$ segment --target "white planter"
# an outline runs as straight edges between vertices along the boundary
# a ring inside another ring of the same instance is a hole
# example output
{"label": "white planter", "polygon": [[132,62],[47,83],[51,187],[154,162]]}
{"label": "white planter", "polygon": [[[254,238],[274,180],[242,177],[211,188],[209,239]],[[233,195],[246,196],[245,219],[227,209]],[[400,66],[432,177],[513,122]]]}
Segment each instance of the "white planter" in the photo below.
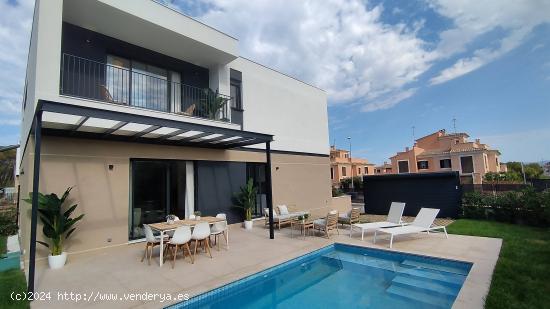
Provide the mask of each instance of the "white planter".
{"label": "white planter", "polygon": [[195,216],[195,218],[198,222],[201,218],[201,216]]}
{"label": "white planter", "polygon": [[244,228],[247,230],[251,230],[253,227],[253,221],[244,221]]}
{"label": "white planter", "polygon": [[67,254],[66,252],[62,252],[62,254],[54,256],[50,255],[48,257],[49,267],[52,269],[58,269],[62,268],[65,264],[67,259]]}

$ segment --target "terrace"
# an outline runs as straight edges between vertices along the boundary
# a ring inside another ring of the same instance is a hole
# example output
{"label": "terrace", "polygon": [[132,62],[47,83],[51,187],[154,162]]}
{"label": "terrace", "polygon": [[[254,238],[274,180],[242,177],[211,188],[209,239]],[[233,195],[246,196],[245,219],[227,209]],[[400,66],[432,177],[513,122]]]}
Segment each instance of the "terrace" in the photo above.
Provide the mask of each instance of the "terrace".
{"label": "terrace", "polygon": [[[278,231],[274,240],[269,240],[268,231],[258,221],[252,231],[246,231],[238,225],[230,225],[231,247],[227,251],[222,244],[220,251],[212,250],[213,260],[201,253],[193,265],[179,257],[173,270],[168,263],[159,268],[157,249],[150,267],[146,262],[140,263],[143,252],[144,244],[140,243],[120,246],[71,255],[66,266],[60,270],[48,269],[46,260],[38,261],[37,270],[36,291],[52,292],[52,301],[33,301],[33,308],[67,308],[75,306],[75,301],[57,301],[57,292],[89,293],[118,293],[119,297],[126,293],[169,293],[174,296],[178,293],[185,293],[194,296],[323,247],[335,242],[375,248],[387,249],[388,243],[384,240],[376,244],[372,243],[371,233],[363,242],[358,237],[350,238],[346,230],[328,239],[314,236],[302,237],[291,236],[289,227]],[[451,235],[446,239],[440,235],[420,236],[412,236],[395,243],[394,250],[398,251],[471,262],[473,266],[452,308],[481,308],[489,289],[492,274],[499,255],[502,241],[498,239]],[[144,301],[116,301],[116,306],[122,308],[137,307],[142,308],[153,308],[164,307],[174,302]],[[113,307],[113,301],[87,301],[85,306],[102,307]]]}

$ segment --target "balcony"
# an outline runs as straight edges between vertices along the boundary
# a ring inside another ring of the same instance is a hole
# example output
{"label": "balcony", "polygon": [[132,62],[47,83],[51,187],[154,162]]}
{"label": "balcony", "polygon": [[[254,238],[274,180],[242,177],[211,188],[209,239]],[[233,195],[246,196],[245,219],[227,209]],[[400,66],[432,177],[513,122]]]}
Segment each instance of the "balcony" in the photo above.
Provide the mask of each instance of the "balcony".
{"label": "balcony", "polygon": [[123,64],[110,64],[99,62],[68,54],[62,54],[60,94],[67,96],[100,101],[113,104],[117,104],[199,118],[228,122],[230,121],[230,103],[231,97],[220,94],[207,88],[200,88],[172,81],[165,70],[144,70],[137,67],[130,68]]}

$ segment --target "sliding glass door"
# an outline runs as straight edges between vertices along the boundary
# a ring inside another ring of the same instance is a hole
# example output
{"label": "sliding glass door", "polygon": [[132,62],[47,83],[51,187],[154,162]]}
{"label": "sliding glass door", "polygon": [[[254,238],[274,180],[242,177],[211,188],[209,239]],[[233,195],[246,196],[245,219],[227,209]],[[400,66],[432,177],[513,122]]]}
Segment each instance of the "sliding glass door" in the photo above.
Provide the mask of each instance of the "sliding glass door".
{"label": "sliding glass door", "polygon": [[185,161],[131,160],[131,198],[129,240],[139,239],[144,237],[143,228],[143,224],[155,223],[165,221],[167,214],[174,214],[181,218],[185,217],[186,168]]}

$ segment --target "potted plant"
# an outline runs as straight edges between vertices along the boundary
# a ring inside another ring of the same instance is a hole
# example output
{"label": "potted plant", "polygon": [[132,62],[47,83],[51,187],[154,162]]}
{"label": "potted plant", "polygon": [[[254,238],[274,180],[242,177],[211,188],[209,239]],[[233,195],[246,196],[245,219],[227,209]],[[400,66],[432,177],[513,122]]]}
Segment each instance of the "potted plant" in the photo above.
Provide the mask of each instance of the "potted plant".
{"label": "potted plant", "polygon": [[252,211],[256,205],[256,199],[257,189],[254,185],[252,178],[250,178],[246,184],[246,185],[240,188],[240,192],[234,196],[234,207],[244,210],[245,217],[244,226],[246,230],[250,230],[253,226],[252,217]]}
{"label": "potted plant", "polygon": [[[74,225],[84,217],[84,214],[71,219],[71,215],[77,207],[77,203],[64,210],[63,205],[73,187],[69,187],[60,198],[54,193],[45,195],[38,192],[38,210],[41,221],[43,224],[43,234],[50,242],[36,241],[50,249],[50,254],[48,258],[49,265],[51,269],[55,269],[62,268],[66,262],[67,254],[63,250],[63,244],[64,240],[68,239],[75,230]],[[27,203],[32,204],[32,191],[28,199],[24,199]]]}
{"label": "potted plant", "polygon": [[201,219],[201,213],[200,211],[196,211],[194,212],[195,218],[197,221]]}
{"label": "potted plant", "polygon": [[170,225],[175,223],[176,216],[172,214],[168,214],[170,215],[166,216],[166,220],[167,224],[169,224]]}

